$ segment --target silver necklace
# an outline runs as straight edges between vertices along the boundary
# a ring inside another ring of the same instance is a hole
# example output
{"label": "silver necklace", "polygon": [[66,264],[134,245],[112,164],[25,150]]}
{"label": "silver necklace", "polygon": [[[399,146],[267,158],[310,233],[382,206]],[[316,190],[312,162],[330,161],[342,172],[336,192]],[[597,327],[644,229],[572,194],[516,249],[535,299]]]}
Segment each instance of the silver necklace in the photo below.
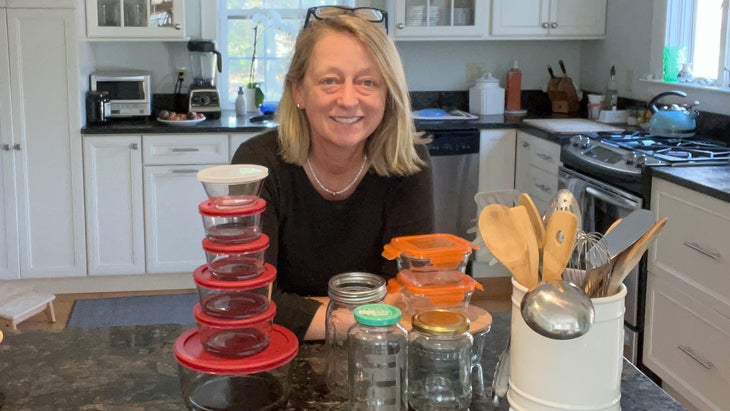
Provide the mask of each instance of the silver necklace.
{"label": "silver necklace", "polygon": [[365,156],[356,176],[346,187],[338,191],[331,190],[324,186],[317,176],[310,162],[309,158],[307,158],[307,164],[313,177],[315,181],[322,190],[333,196],[337,196],[346,192],[355,184],[362,174],[365,168],[367,161],[367,156]]}

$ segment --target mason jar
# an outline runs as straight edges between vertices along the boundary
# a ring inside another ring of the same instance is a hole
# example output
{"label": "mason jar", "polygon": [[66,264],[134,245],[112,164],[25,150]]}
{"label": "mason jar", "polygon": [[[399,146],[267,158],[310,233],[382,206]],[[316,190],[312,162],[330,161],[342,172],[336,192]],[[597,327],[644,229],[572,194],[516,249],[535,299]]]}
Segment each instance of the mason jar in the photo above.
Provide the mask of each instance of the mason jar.
{"label": "mason jar", "polygon": [[472,390],[471,378],[472,372],[472,337],[469,333],[469,321],[464,315],[455,312],[438,310],[418,313],[412,317],[412,330],[409,336],[408,357],[408,402],[411,408],[417,411],[426,410],[432,411],[443,410],[466,410],[471,406]]}
{"label": "mason jar", "polygon": [[351,327],[348,334],[349,409],[353,411],[407,411],[406,382],[407,342],[407,331],[400,325],[401,311],[395,306],[384,304],[365,304],[354,309],[356,324]]}
{"label": "mason jar", "polygon": [[349,329],[355,322],[353,309],[364,304],[382,303],[387,293],[386,281],[378,275],[364,272],[351,272],[334,275],[328,282],[328,295],[330,300],[327,307],[325,328],[326,368],[326,380],[329,390],[334,394],[343,398],[348,398],[348,356],[347,335]]}

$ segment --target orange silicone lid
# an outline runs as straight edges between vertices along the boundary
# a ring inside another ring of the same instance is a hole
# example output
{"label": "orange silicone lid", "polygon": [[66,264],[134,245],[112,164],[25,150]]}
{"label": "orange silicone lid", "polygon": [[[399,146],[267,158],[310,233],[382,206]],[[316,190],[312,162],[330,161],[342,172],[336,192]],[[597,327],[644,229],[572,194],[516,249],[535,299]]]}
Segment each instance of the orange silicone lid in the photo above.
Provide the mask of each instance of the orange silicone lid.
{"label": "orange silicone lid", "polygon": [[397,237],[392,239],[390,243],[386,244],[383,251],[382,256],[390,260],[403,256],[413,259],[428,259],[433,265],[462,261],[465,255],[471,253],[473,247],[469,241],[454,235],[437,233],[438,234],[431,234]]}

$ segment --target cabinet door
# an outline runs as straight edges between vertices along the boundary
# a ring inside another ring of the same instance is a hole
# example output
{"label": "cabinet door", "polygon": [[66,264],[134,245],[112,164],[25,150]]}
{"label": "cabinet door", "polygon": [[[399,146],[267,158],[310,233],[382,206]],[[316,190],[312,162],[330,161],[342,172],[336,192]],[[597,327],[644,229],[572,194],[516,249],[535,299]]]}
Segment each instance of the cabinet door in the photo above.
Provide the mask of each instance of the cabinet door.
{"label": "cabinet door", "polygon": [[89,275],[145,274],[142,157],[140,136],[94,136],[84,138],[84,155],[88,257]]}
{"label": "cabinet door", "polygon": [[606,0],[551,0],[551,7],[550,36],[603,36],[605,32],[606,4]]}
{"label": "cabinet door", "polygon": [[253,132],[251,133],[236,133],[230,135],[230,145],[229,150],[230,156],[229,160],[231,160],[236,151],[240,145],[246,141],[259,133],[257,132]]}
{"label": "cabinet door", "polygon": [[400,40],[449,39],[479,39],[487,36],[488,11],[488,2],[480,0],[396,0],[392,28],[392,34],[394,38]]}
{"label": "cabinet door", "polygon": [[484,192],[510,189],[514,188],[515,182],[515,150],[516,130],[482,130],[480,134],[480,145],[479,178],[478,188],[479,192]]}
{"label": "cabinet door", "polygon": [[181,39],[185,37],[185,33],[183,29],[184,18],[184,0],[86,0],[87,36],[91,38],[133,38],[143,39],[158,38]]}
{"label": "cabinet door", "polygon": [[145,232],[147,269],[147,273],[177,273],[184,272],[191,273],[198,266],[205,262],[205,255],[201,245],[204,234],[204,229],[198,210],[198,204],[207,198],[201,184],[196,177],[197,172],[212,165],[189,165],[185,166],[144,166],[144,176]]}
{"label": "cabinet door", "polygon": [[[18,242],[17,211],[14,176],[15,164],[15,154],[11,123],[10,77],[8,56],[6,52],[0,52],[0,279],[16,279],[20,278],[18,254]],[[6,18],[6,13],[5,9],[0,9],[0,50],[8,50]]]}
{"label": "cabinet door", "polygon": [[11,92],[15,168],[21,278],[86,276],[86,267],[83,192],[83,173],[79,117],[79,94],[75,11],[70,9],[7,9]]}
{"label": "cabinet door", "polygon": [[522,36],[540,37],[548,35],[550,5],[549,0],[493,0],[492,6],[491,23],[491,35],[503,37]]}
{"label": "cabinet door", "polygon": [[560,145],[534,136],[518,130],[517,134],[515,187],[518,191],[528,193],[534,201],[540,212],[544,212],[549,202],[558,191],[558,173],[560,149]]}
{"label": "cabinet door", "polygon": [[531,184],[531,143],[532,137],[522,131],[517,131],[516,143],[515,166],[515,189],[521,192],[530,192]]}

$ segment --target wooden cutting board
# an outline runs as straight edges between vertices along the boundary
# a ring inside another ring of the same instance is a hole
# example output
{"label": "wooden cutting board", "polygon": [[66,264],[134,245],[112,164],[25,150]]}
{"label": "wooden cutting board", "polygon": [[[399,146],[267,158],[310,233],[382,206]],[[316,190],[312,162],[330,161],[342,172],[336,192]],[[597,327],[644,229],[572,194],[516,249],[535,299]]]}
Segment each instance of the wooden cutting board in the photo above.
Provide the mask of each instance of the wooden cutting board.
{"label": "wooden cutting board", "polygon": [[548,132],[558,134],[571,134],[597,132],[621,132],[625,129],[586,119],[574,118],[576,119],[526,119],[522,122]]}

